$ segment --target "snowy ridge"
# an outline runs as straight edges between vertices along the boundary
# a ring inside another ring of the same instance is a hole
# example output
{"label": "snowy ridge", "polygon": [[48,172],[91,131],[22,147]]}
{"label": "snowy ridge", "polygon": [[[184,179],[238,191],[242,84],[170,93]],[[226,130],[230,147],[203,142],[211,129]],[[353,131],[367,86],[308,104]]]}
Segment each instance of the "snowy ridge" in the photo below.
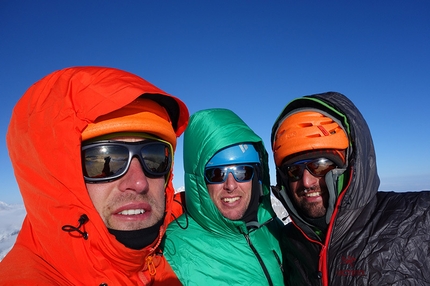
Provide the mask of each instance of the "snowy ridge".
{"label": "snowy ridge", "polygon": [[0,262],[10,250],[15,242],[20,229],[24,218],[26,214],[25,210],[24,205],[9,205],[5,203],[0,201]]}

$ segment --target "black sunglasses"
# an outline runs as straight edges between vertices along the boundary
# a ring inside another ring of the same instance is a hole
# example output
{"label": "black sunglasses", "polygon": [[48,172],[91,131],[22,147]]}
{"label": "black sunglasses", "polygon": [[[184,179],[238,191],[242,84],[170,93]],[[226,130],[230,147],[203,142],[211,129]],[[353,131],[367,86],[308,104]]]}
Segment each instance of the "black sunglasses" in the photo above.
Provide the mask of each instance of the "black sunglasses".
{"label": "black sunglasses", "polygon": [[82,166],[85,181],[89,183],[107,182],[115,180],[124,175],[127,171],[133,158],[137,157],[141,165],[146,176],[151,177],[160,177],[169,173],[172,163],[173,150],[171,144],[165,141],[151,140],[147,140],[136,142],[110,141],[99,141],[82,146],[81,150]]}
{"label": "black sunglasses", "polygon": [[317,159],[303,160],[293,163],[295,164],[283,165],[278,168],[284,176],[288,177],[289,181],[292,182],[300,180],[302,177],[305,169],[309,171],[311,175],[319,177],[325,176],[329,171],[334,169],[338,166],[333,162],[326,158],[319,158]]}

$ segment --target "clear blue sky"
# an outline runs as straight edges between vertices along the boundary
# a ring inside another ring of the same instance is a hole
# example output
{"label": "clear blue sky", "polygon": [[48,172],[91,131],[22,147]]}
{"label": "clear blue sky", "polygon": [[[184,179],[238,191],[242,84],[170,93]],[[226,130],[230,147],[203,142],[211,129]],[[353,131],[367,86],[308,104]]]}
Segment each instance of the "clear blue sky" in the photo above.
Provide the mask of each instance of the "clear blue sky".
{"label": "clear blue sky", "polygon": [[[361,110],[373,133],[382,190],[400,191],[430,189],[430,132],[428,115],[430,106],[430,1],[295,1],[289,0],[257,1],[252,0],[182,1],[4,1],[0,1],[0,85],[2,102],[0,108],[0,156],[1,172],[0,202],[22,203],[5,144],[5,136],[13,107],[22,94],[36,81],[55,70],[78,65],[94,65],[115,67],[135,73],[168,92],[182,99],[188,106],[191,114],[201,109],[220,107],[232,109],[262,137],[270,154],[270,131],[275,119],[288,102],[299,96],[328,91],[338,91],[348,96]],[[183,186],[182,155],[182,139],[180,139],[176,156],[174,186]],[[273,161],[270,157],[271,177],[274,184]]]}

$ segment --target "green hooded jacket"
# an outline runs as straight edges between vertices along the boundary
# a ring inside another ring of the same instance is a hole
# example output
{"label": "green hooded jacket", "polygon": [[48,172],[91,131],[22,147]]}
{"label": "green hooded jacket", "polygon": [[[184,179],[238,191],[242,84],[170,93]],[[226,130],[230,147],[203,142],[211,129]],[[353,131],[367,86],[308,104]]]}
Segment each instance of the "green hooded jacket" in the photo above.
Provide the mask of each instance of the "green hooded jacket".
{"label": "green hooded jacket", "polygon": [[[283,285],[282,264],[282,258],[278,239],[282,225],[271,207],[269,174],[267,154],[262,140],[232,111],[225,109],[209,109],[197,112],[191,118],[184,136],[185,197],[187,213],[177,219],[177,223],[172,222],[167,229],[164,248],[166,258],[182,283],[187,285]],[[257,213],[257,221],[253,221],[247,224],[241,220],[234,221],[226,218],[221,214],[211,199],[204,178],[204,170],[207,163],[215,153],[228,146],[246,142],[252,143],[260,154],[262,171],[260,177],[262,184],[257,184],[261,195]]]}

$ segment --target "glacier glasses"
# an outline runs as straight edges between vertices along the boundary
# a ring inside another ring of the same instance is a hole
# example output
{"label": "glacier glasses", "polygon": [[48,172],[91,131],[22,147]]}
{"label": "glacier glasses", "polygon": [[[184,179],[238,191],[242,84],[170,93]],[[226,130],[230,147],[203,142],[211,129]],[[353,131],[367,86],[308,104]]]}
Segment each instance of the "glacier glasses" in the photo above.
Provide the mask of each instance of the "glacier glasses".
{"label": "glacier glasses", "polygon": [[303,176],[304,169],[308,170],[311,175],[318,177],[322,177],[326,175],[330,171],[338,167],[336,164],[330,160],[326,158],[319,158],[317,159],[303,160],[293,163],[295,164],[283,165],[278,168],[282,174],[288,178],[290,182],[294,182],[300,180]]}
{"label": "glacier glasses", "polygon": [[253,179],[254,173],[254,167],[250,165],[244,164],[239,164],[235,165],[225,166],[210,167],[205,169],[205,179],[208,184],[215,184],[224,183],[230,173],[231,173],[236,181],[240,183],[249,181]]}
{"label": "glacier glasses", "polygon": [[173,157],[173,149],[170,143],[160,140],[145,140],[137,142],[132,142],[114,141],[106,140],[82,145],[81,151],[82,167],[85,182],[90,183],[109,182],[117,179],[124,175],[129,169],[132,159],[136,157],[139,161],[146,176],[153,178],[164,176],[168,174],[172,165]]}

